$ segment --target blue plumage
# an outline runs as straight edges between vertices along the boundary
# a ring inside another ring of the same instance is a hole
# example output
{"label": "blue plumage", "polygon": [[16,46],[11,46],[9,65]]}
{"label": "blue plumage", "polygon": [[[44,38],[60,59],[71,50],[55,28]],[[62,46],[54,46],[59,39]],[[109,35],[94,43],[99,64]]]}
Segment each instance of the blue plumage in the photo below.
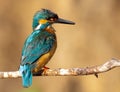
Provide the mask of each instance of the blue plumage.
{"label": "blue plumage", "polygon": [[57,45],[55,31],[53,27],[51,25],[54,23],[59,23],[70,24],[74,24],[74,22],[69,21],[58,18],[57,14],[54,13],[49,10],[45,9],[41,9],[43,10],[37,12],[34,16],[33,21],[33,32],[29,35],[24,44],[22,51],[22,55],[21,62],[19,70],[22,76],[22,83],[24,87],[28,87],[32,85],[32,74],[37,72],[38,71],[47,64],[47,63],[53,55],[56,49]]}
{"label": "blue plumage", "polygon": [[26,64],[24,65],[20,65],[20,67],[19,71],[21,72],[22,76],[22,82],[24,87],[30,87],[28,86],[32,85],[32,74],[31,69],[29,65],[30,64]]}
{"label": "blue plumage", "polygon": [[55,37],[55,36],[45,31],[42,32],[41,30],[36,30],[38,31],[33,31],[33,32],[27,39],[24,44],[24,46],[22,52],[22,61],[20,66],[20,70],[23,76],[22,75],[23,82],[23,86],[25,87],[29,87],[32,83],[32,71],[35,67],[36,62],[40,57],[41,56],[46,53],[49,52],[53,45],[55,40],[54,41]]}
{"label": "blue plumage", "polygon": [[[46,53],[50,50],[53,45],[54,41],[53,39],[55,39],[55,36],[45,31],[44,32],[40,32],[38,29],[37,31],[33,31],[33,33],[29,36],[24,44],[23,51],[22,49],[22,54],[23,58],[21,64],[23,65],[27,63],[31,64],[35,62],[40,56]],[[50,39],[46,39],[49,37],[52,37]]]}

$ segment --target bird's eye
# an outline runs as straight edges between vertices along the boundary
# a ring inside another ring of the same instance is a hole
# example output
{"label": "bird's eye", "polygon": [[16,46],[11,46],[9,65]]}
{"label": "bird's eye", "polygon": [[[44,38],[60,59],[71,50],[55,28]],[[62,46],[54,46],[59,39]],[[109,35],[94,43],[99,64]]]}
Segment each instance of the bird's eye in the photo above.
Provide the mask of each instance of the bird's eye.
{"label": "bird's eye", "polygon": [[59,18],[57,17],[59,16],[55,15],[52,17],[47,18],[47,20],[51,21],[55,21]]}
{"label": "bird's eye", "polygon": [[50,21],[53,22],[57,20],[58,19],[53,17],[51,18],[46,19]]}
{"label": "bird's eye", "polygon": [[53,18],[48,19],[51,21],[52,21],[56,20]]}

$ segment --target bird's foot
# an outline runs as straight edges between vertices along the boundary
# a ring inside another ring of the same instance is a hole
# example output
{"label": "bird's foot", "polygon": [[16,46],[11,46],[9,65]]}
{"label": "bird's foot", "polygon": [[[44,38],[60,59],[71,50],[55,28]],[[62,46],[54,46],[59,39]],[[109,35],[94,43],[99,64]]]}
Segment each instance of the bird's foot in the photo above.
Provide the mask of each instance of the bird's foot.
{"label": "bird's foot", "polygon": [[51,69],[48,67],[44,66],[44,68],[43,66],[44,70]]}
{"label": "bird's foot", "polygon": [[43,72],[46,73],[47,70],[51,68],[44,66],[43,68]]}

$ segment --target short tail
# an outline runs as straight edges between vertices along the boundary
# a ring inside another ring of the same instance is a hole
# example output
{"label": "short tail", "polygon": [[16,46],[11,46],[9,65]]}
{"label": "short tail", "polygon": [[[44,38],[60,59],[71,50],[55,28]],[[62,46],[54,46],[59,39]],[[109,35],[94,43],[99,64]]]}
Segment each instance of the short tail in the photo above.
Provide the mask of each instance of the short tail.
{"label": "short tail", "polygon": [[23,87],[27,88],[28,87],[32,85],[32,73],[30,67],[30,65],[28,64],[24,65],[20,65],[20,69],[19,70],[22,76],[22,83]]}

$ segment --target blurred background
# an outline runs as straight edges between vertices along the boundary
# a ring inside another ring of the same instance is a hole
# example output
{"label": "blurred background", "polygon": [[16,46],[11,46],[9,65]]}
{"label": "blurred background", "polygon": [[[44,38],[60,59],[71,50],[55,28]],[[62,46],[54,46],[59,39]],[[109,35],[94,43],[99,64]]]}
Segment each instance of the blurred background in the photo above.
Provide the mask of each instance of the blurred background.
{"label": "blurred background", "polygon": [[[56,0],[0,0],[0,71],[11,71],[18,70],[21,54],[21,50],[24,42],[26,38],[32,31],[32,20],[34,13],[42,8],[46,8],[51,10],[57,13],[61,18],[68,19],[77,23],[73,26],[67,25],[61,25],[59,24],[53,25],[57,31],[56,31],[58,43],[58,47],[56,53],[47,65],[48,67],[53,68],[67,68],[80,67],[84,67],[102,64],[108,60],[112,58],[120,58],[120,1],[118,0]],[[21,79],[0,79],[0,92],[120,92],[120,69],[117,68],[107,72],[99,75],[99,78],[97,78],[93,75],[88,76],[58,77],[33,77],[33,85],[29,88],[23,88],[21,83]]]}

